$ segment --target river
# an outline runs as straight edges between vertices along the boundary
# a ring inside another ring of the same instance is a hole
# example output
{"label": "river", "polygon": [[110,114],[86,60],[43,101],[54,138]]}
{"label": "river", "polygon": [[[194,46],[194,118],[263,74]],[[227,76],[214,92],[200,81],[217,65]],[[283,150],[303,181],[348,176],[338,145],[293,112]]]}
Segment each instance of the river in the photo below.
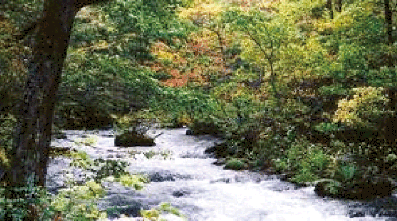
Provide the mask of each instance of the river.
{"label": "river", "polygon": [[[116,206],[123,208],[124,213],[134,217],[140,208],[148,209],[163,202],[168,202],[186,215],[188,220],[195,221],[329,221],[342,221],[346,220],[359,221],[375,220],[396,221],[396,208],[384,208],[385,203],[397,201],[395,196],[375,201],[361,202],[329,199],[316,196],[313,187],[298,188],[292,184],[280,181],[276,176],[260,174],[255,172],[223,170],[220,166],[211,164],[216,160],[203,153],[205,149],[219,140],[210,136],[185,136],[186,128],[179,129],[168,129],[150,130],[148,134],[157,135],[155,147],[139,147],[119,148],[114,146],[114,139],[111,131],[66,131],[67,139],[53,141],[54,146],[72,147],[86,151],[92,158],[117,159],[126,161],[130,163],[128,170],[133,173],[141,173],[148,174],[152,181],[142,190],[138,191],[116,184],[107,184],[108,189],[107,196],[99,202],[99,207],[103,209]],[[62,158],[55,158],[50,162],[48,174],[49,186],[56,189],[60,181],[58,176],[60,169],[65,167],[68,161]],[[91,146],[79,146],[74,142],[87,134],[94,134],[97,138],[97,142]],[[177,217],[165,215],[169,221],[178,219]],[[109,221],[117,218],[115,214],[109,214]],[[148,157],[148,151],[154,154],[152,158]]]}

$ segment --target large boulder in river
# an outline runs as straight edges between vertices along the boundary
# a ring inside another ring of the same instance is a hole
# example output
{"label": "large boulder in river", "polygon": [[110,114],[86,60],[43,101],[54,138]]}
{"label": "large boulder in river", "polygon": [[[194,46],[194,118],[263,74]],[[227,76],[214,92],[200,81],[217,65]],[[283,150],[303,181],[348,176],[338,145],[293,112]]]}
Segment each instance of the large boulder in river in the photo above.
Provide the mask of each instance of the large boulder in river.
{"label": "large boulder in river", "polygon": [[129,131],[119,135],[116,135],[115,142],[115,146],[125,147],[142,146],[155,146],[155,144],[154,139],[149,137],[146,135],[137,133],[136,131]]}

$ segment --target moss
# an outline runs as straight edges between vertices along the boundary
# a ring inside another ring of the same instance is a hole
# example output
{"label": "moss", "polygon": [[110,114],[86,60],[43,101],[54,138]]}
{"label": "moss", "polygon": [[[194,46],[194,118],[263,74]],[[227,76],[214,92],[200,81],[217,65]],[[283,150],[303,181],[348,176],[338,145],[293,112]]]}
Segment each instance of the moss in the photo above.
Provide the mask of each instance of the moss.
{"label": "moss", "polygon": [[225,165],[224,169],[238,170],[242,170],[246,167],[243,161],[239,159],[231,158],[233,159],[228,160]]}
{"label": "moss", "polygon": [[141,134],[136,133],[138,132],[132,131],[134,132],[127,132],[123,134],[119,135],[116,136],[115,142],[115,146],[129,147],[138,146],[155,146],[154,139],[153,139]]}

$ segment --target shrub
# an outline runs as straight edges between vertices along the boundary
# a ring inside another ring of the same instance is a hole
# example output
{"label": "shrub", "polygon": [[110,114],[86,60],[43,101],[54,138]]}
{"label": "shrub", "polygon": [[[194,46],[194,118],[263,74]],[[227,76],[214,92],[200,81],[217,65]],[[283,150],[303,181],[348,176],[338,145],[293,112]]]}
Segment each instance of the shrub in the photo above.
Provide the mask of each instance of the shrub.
{"label": "shrub", "polygon": [[161,214],[168,213],[172,214],[178,216],[176,217],[187,218],[182,214],[181,214],[179,210],[171,205],[170,203],[161,203],[158,207],[150,209],[151,210],[141,210],[140,212],[141,216],[150,220],[151,221],[160,221],[164,219],[160,219],[161,215]]}
{"label": "shrub", "polygon": [[101,218],[106,218],[106,212],[102,212],[97,209],[96,200],[104,196],[105,195],[105,191],[101,185],[95,182],[91,181],[82,186],[76,186],[66,189],[60,190],[59,194],[55,196],[50,205],[54,208],[54,210],[59,212],[68,220],[83,220],[81,221],[95,220]]}
{"label": "shrub", "polygon": [[229,160],[228,160],[225,165],[224,168],[225,169],[237,170],[241,170],[245,168],[245,166],[244,162],[238,159],[233,158]]}
{"label": "shrub", "polygon": [[390,112],[384,110],[385,105],[390,101],[382,94],[383,88],[365,87],[361,88],[354,88],[353,90],[354,94],[352,99],[343,99],[339,101],[338,105],[338,109],[335,113],[334,118],[334,122],[339,122],[344,123],[350,126],[355,126],[366,127],[371,126],[371,122],[375,118],[383,117]]}
{"label": "shrub", "polygon": [[286,155],[282,158],[275,161],[277,170],[282,171],[289,172],[293,174],[291,181],[295,182],[300,183],[312,182],[324,176],[324,172],[327,168],[330,161],[329,156],[324,153],[321,146],[319,146],[312,144],[306,140],[301,139],[291,144],[291,148],[287,150]]}

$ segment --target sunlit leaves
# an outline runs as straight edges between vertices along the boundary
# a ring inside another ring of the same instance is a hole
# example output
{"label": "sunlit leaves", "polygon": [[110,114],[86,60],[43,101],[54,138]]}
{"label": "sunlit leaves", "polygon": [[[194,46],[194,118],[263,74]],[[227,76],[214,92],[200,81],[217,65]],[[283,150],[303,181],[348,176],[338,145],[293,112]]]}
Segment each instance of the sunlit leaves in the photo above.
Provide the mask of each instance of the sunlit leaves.
{"label": "sunlit leaves", "polygon": [[350,99],[341,99],[338,103],[338,109],[335,113],[334,118],[333,117],[334,122],[339,122],[344,123],[350,126],[358,125],[359,126],[366,126],[370,125],[370,121],[373,120],[372,118],[378,117],[388,113],[388,111],[384,110],[385,105],[390,101],[382,94],[383,88],[365,87],[360,88],[353,88],[354,96]]}

